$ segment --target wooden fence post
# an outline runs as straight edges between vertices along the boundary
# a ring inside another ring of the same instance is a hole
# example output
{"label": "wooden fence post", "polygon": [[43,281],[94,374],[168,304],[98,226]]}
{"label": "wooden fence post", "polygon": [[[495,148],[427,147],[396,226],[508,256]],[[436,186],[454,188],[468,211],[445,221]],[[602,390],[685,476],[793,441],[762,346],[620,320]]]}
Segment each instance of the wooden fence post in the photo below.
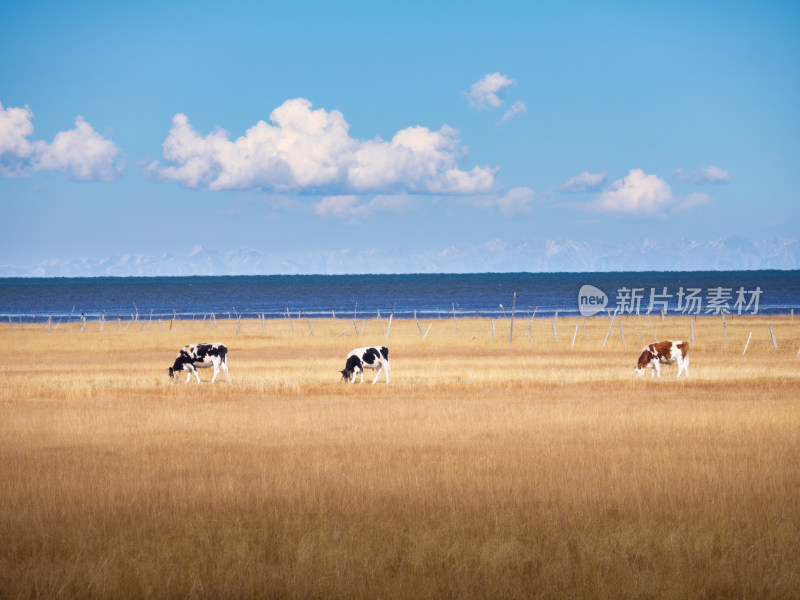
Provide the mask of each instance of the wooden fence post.
{"label": "wooden fence post", "polygon": [[742,355],[744,356],[748,348],[750,340],[751,340],[752,332],[752,330],[749,334],[748,338],[743,351]]}
{"label": "wooden fence post", "polygon": [[778,345],[776,339],[773,328],[774,327],[770,325],[769,327],[770,333],[772,339],[773,347],[778,350]]}
{"label": "wooden fence post", "polygon": [[393,317],[393,313],[391,314],[390,315],[389,322],[387,327],[386,336],[386,340],[388,340],[390,332]]}
{"label": "wooden fence post", "polygon": [[512,307],[510,327],[510,333],[509,344],[511,344],[513,340],[513,329],[515,313],[516,293],[515,291],[513,294]]}
{"label": "wooden fence post", "polygon": [[532,326],[533,320],[538,309],[538,305],[537,305],[532,313],[528,328],[527,329],[527,334],[529,341],[529,345],[532,341]]}
{"label": "wooden fence post", "polygon": [[724,332],[725,337],[726,347],[728,347],[728,337],[726,323],[725,319],[725,315],[726,314],[722,313],[722,321]]}
{"label": "wooden fence post", "polygon": [[430,323],[425,333],[422,337],[423,342],[425,338],[430,330],[432,326],[432,323]]}
{"label": "wooden fence post", "polygon": [[617,309],[615,309],[615,310],[612,317],[611,318],[611,322],[606,336],[603,344],[603,348],[605,347],[610,334],[613,327],[613,323],[617,313]]}
{"label": "wooden fence post", "polygon": [[576,325],[573,337],[571,349],[572,347],[574,350],[574,346],[578,330],[579,326],[579,324],[576,324]]}

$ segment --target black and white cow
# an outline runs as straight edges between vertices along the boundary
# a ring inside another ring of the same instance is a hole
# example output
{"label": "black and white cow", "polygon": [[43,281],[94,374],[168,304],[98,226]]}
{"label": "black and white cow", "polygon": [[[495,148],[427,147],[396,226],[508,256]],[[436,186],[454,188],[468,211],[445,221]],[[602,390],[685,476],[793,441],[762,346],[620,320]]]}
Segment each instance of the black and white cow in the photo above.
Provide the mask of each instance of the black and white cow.
{"label": "black and white cow", "polygon": [[678,378],[683,372],[688,378],[689,372],[689,342],[668,340],[650,344],[644,347],[635,367],[635,371],[637,375],[643,374],[649,366],[653,369],[652,376],[661,376],[660,369],[660,364],[673,364],[677,362],[678,368]]}
{"label": "black and white cow", "polygon": [[180,371],[188,371],[186,382],[188,384],[193,373],[199,384],[200,379],[196,369],[214,367],[214,373],[211,383],[217,378],[220,368],[225,371],[226,381],[228,381],[227,348],[223,343],[202,343],[189,345],[182,348],[172,367],[167,370],[172,381],[177,381]]}
{"label": "black and white cow", "polygon": [[365,347],[352,350],[347,356],[345,369],[341,371],[344,381],[355,382],[356,376],[360,374],[362,384],[364,382],[363,373],[365,369],[372,369],[377,371],[374,379],[372,383],[376,383],[382,369],[384,370],[387,384],[389,383],[389,362],[388,358],[389,352],[386,346],[379,347]]}

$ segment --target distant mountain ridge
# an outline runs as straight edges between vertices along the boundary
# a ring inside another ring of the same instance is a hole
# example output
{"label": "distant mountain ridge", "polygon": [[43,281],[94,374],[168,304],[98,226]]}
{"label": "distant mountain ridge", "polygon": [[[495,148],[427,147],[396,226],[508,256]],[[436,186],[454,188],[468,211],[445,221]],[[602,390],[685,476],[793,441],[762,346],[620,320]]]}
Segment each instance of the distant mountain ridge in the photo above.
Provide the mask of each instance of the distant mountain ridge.
{"label": "distant mountain ridge", "polygon": [[700,242],[684,238],[672,240],[641,239],[627,242],[582,242],[569,239],[527,239],[511,244],[497,238],[478,245],[462,243],[432,250],[415,250],[396,247],[385,249],[369,248],[303,252],[291,255],[281,255],[249,248],[222,251],[195,246],[186,254],[163,253],[155,255],[133,254],[114,255],[100,260],[74,259],[54,259],[29,267],[0,265],[0,277],[155,276],[311,274],[402,273],[663,271],[742,270],[776,269],[783,270],[800,269],[800,242],[796,239],[751,241],[737,236],[706,242]]}

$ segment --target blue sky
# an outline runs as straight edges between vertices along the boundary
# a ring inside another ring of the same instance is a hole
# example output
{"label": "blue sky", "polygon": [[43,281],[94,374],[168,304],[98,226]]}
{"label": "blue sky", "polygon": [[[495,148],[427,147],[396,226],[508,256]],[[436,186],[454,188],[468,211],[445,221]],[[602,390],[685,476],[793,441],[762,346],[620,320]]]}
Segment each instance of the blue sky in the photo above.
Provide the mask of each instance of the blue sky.
{"label": "blue sky", "polygon": [[392,5],[370,2],[136,2],[11,2],[4,3],[0,29],[0,199],[4,225],[0,243],[0,264],[27,266],[54,259],[98,259],[119,254],[187,253],[197,245],[220,251],[249,248],[277,255],[348,249],[406,249],[440,251],[452,245],[548,238],[606,242],[688,237],[702,242],[735,235],[750,239],[797,238],[800,211],[796,181],[800,167],[800,4],[793,2],[405,2]]}

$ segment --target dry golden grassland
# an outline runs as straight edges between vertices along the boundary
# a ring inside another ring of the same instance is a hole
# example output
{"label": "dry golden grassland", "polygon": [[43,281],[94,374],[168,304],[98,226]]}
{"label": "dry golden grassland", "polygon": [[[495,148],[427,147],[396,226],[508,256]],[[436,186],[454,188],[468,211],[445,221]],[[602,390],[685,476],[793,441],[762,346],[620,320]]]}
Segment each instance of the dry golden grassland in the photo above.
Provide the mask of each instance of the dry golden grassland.
{"label": "dry golden grassland", "polygon": [[[52,331],[33,324],[0,330],[0,598],[756,598],[800,598],[800,344],[800,322],[784,317],[727,317],[727,346],[720,318],[697,318],[689,378],[675,379],[676,365],[662,367],[662,379],[636,378],[632,368],[642,346],[654,338],[688,339],[691,320],[623,317],[624,345],[617,320],[604,347],[608,318],[558,319],[556,342],[550,320],[517,320],[509,343],[509,320],[497,320],[494,342],[489,319],[434,320],[424,341],[414,320],[394,321],[390,333],[391,383],[345,385],[339,381],[345,355],[353,347],[384,343],[388,319],[366,321],[361,339],[347,320],[303,320],[236,321],[185,321],[124,324],[61,325]],[[202,384],[170,384],[165,371],[185,343],[220,341],[229,346],[230,383],[209,384],[211,370],[200,370]],[[773,349],[768,326],[773,324],[779,348]],[[746,355],[741,356],[749,333],[754,332]]]}

